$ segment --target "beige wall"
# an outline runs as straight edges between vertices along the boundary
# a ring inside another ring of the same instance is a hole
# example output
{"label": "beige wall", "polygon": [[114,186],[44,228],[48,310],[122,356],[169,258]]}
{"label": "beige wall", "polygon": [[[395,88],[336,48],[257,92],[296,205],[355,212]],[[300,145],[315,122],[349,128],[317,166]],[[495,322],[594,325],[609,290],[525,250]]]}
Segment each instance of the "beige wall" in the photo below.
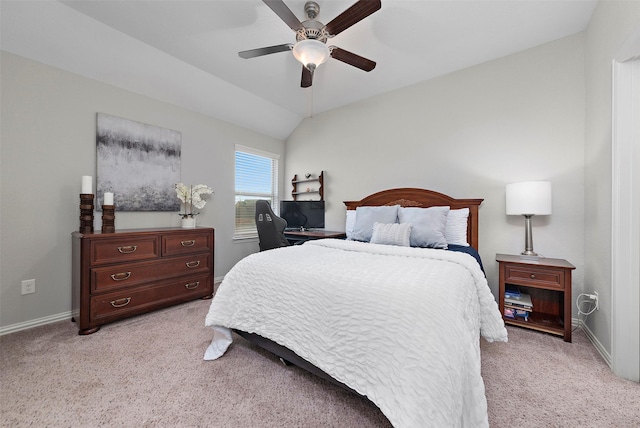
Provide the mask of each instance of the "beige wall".
{"label": "beige wall", "polygon": [[[234,145],[237,143],[283,154],[284,142],[197,113],[141,96],[2,51],[1,64],[1,184],[0,231],[0,328],[69,312],[71,308],[71,232],[78,229],[80,183],[82,174],[96,176],[96,113],[100,112],[182,132],[182,181],[188,183],[202,183],[210,185],[216,193],[198,218],[199,225],[216,227],[215,276],[222,276],[242,257],[258,250],[257,240],[233,244],[234,212]],[[178,213],[116,213],[116,228],[179,226]],[[20,295],[20,281],[36,278],[36,294]]]}
{"label": "beige wall", "polygon": [[640,1],[600,1],[593,15],[586,32],[586,60],[585,64],[586,86],[585,171],[585,288],[599,292],[601,309],[588,318],[587,325],[606,352],[611,352],[611,322],[614,310],[611,306],[611,257],[612,175],[612,61],[618,50],[635,29],[640,25]]}
{"label": "beige wall", "polygon": [[287,141],[286,176],[326,170],[327,228],[344,230],[345,211],[342,201],[353,200],[383,189],[397,187],[421,187],[436,190],[458,198],[485,198],[480,210],[480,251],[492,289],[496,295],[497,279],[496,253],[520,253],[524,248],[524,221],[522,217],[506,217],[505,212],[505,184],[512,182],[531,180],[550,180],[553,184],[553,216],[533,218],[534,249],[547,257],[566,258],[577,267],[574,278],[574,293],[581,292],[584,279],[583,229],[584,218],[584,34],[578,34],[545,45],[370,99],[305,120]]}

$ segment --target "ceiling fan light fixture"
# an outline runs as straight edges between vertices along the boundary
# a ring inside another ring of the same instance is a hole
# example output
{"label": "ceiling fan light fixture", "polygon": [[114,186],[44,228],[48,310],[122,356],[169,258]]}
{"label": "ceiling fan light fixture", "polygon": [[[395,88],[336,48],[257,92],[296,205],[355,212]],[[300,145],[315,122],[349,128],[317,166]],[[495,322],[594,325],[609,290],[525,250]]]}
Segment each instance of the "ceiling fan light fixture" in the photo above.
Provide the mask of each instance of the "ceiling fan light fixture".
{"label": "ceiling fan light fixture", "polygon": [[293,56],[308,69],[312,72],[318,66],[325,62],[329,58],[330,54],[329,48],[326,44],[314,39],[305,39],[296,43],[293,48]]}

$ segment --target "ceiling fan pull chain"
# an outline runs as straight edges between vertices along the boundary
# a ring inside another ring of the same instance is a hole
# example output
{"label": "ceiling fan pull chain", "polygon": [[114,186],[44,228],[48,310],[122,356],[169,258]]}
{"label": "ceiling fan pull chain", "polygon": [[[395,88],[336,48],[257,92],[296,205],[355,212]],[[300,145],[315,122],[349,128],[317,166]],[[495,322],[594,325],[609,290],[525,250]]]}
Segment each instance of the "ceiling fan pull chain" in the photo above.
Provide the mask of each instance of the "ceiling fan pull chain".
{"label": "ceiling fan pull chain", "polygon": [[311,86],[309,91],[306,91],[307,95],[307,108],[308,116],[309,118],[313,118],[313,100],[314,88],[315,87]]}

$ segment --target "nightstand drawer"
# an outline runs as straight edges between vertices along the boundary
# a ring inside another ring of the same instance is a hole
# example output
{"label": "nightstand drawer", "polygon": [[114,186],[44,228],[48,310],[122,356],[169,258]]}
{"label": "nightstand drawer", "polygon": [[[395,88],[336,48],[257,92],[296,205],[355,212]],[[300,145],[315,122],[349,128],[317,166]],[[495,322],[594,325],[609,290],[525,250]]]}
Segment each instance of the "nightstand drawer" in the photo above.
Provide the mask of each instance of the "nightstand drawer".
{"label": "nightstand drawer", "polygon": [[544,269],[540,268],[515,266],[513,265],[506,265],[506,282],[518,285],[532,285],[561,290],[564,290],[564,270]]}

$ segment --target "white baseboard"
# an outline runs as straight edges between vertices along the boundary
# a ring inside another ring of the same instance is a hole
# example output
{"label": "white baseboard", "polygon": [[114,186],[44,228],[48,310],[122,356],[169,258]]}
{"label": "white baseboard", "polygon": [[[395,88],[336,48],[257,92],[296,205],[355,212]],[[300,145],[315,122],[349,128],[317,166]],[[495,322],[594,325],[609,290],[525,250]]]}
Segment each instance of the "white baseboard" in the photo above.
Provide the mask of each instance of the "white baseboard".
{"label": "white baseboard", "polygon": [[611,369],[612,365],[612,358],[611,356],[593,333],[583,321],[575,318],[572,318],[572,325],[580,327],[585,333],[585,334],[589,340],[594,346],[605,362]]}
{"label": "white baseboard", "polygon": [[[72,314],[71,310],[66,312],[52,315],[36,319],[10,325],[4,327],[0,327],[0,336],[36,327],[60,321],[67,320],[71,321]],[[214,280],[214,291],[217,287],[222,281],[224,277],[216,277]]]}
{"label": "white baseboard", "polygon": [[10,325],[4,327],[0,327],[0,336],[44,325],[60,321],[68,320],[71,323],[72,313],[70,310],[66,312],[52,315],[36,319]]}

